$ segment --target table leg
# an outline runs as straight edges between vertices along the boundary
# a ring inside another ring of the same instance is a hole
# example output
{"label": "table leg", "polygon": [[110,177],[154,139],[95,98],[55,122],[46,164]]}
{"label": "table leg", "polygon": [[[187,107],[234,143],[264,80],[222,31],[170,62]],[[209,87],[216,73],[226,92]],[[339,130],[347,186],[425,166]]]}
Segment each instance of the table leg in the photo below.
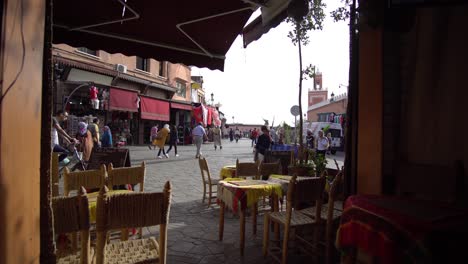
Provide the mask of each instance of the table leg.
{"label": "table leg", "polygon": [[224,224],[225,205],[225,204],[222,200],[220,203],[220,212],[219,229],[219,240],[221,241],[223,240]]}
{"label": "table leg", "polygon": [[258,204],[256,203],[254,203],[252,210],[253,219],[252,223],[253,221],[253,234],[256,235],[257,231],[257,221],[258,207],[257,209]]}
{"label": "table leg", "polygon": [[240,212],[240,255],[243,256],[244,256],[245,238],[245,209],[241,209]]}

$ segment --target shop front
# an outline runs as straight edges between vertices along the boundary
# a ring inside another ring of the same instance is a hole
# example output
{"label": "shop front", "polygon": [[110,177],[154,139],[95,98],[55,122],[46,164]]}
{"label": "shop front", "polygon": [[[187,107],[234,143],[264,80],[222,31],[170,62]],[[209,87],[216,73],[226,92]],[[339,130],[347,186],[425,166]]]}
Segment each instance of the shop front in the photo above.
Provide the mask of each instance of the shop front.
{"label": "shop front", "polygon": [[149,97],[141,96],[141,102],[140,100],[141,108],[141,115],[139,134],[139,144],[150,144],[150,136],[151,128],[157,124],[161,128],[164,124],[169,123],[170,119],[170,115],[169,102]]}
{"label": "shop front", "polygon": [[171,102],[171,124],[173,124],[177,127],[179,140],[177,143],[181,145],[192,144],[191,130],[192,128],[192,105],[190,104],[179,102]]}
{"label": "shop front", "polygon": [[136,91],[127,90],[115,88],[109,88],[109,105],[107,115],[107,120],[106,124],[110,127],[113,136],[114,144],[121,146],[126,145],[133,145],[137,143],[139,138],[138,132],[139,128],[139,120],[138,116],[139,102],[139,97]]}

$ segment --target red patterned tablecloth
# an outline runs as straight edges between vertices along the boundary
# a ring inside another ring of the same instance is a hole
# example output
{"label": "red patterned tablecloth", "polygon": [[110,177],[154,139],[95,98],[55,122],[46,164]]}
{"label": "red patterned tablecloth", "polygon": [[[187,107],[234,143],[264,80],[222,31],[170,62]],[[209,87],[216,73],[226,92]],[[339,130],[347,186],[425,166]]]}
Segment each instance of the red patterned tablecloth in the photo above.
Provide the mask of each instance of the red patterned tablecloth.
{"label": "red patterned tablecloth", "polygon": [[444,245],[444,240],[451,241],[451,236],[456,237],[458,231],[460,235],[467,233],[468,209],[457,209],[445,204],[430,201],[412,200],[394,197],[371,195],[357,195],[348,197],[345,203],[343,213],[337,235],[336,242],[337,247],[345,252],[348,248],[356,248],[372,256],[376,257],[383,263],[400,263],[404,262],[417,263],[435,263],[432,260],[439,247],[442,252]]}

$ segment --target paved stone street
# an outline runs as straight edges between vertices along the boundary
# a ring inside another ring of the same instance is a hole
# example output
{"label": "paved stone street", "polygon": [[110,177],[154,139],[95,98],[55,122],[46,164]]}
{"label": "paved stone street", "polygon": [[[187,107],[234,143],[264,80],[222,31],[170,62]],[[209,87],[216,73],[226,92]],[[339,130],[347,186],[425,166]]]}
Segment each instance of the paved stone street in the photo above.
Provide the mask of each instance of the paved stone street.
{"label": "paved stone street", "polygon": [[[270,263],[271,259],[264,260],[261,253],[263,225],[263,213],[258,216],[258,229],[256,237],[252,233],[252,217],[247,217],[246,230],[246,243],[245,256],[241,257],[239,253],[239,221],[238,217],[229,212],[226,213],[225,222],[224,241],[218,241],[219,208],[216,204],[208,208],[206,204],[202,204],[202,181],[198,161],[195,157],[195,146],[178,146],[179,157],[175,157],[172,149],[169,159],[156,159],[156,153],[145,146],[129,147],[133,166],[145,161],[147,165],[147,174],[145,182],[145,191],[162,191],[164,183],[169,180],[173,183],[173,198],[171,207],[168,237],[168,263]],[[253,155],[250,140],[243,139],[236,143],[223,140],[223,149],[215,151],[212,144],[203,144],[202,153],[206,157],[213,177],[218,178],[221,167],[230,164],[235,164],[237,157],[241,161],[253,161]],[[145,232],[158,233],[157,228],[153,228]]]}

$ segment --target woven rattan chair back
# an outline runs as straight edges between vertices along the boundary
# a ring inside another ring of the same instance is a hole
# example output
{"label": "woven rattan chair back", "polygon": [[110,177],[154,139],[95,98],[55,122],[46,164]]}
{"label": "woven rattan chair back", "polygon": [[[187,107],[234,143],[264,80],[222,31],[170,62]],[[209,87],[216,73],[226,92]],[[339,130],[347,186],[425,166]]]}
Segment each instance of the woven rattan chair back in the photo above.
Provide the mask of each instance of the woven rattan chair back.
{"label": "woven rattan chair back", "polygon": [[139,184],[139,191],[142,192],[144,191],[144,183],[146,172],[146,168],[144,160],[140,166],[134,167],[128,167],[114,168],[112,163],[109,164],[108,170],[108,174],[107,185],[110,190],[112,190],[114,186],[130,184],[133,185]]}
{"label": "woven rattan chair back", "polygon": [[99,170],[91,170],[71,172],[66,166],[64,173],[64,195],[69,197],[70,192],[75,190],[78,191],[82,187],[89,189],[100,188],[106,184],[107,173],[104,163]]}
{"label": "woven rattan chair back", "polygon": [[96,264],[111,263],[118,260],[105,260],[105,250],[107,243],[107,232],[111,230],[129,228],[147,227],[159,225],[160,229],[159,234],[159,244],[158,253],[159,263],[163,264],[166,263],[167,240],[167,226],[169,219],[169,215],[171,200],[171,185],[169,181],[165,184],[163,192],[153,193],[143,193],[133,192],[135,193],[109,195],[107,186],[102,187],[97,200],[97,214],[96,229],[97,233],[96,256]]}
{"label": "woven rattan chair back", "polygon": [[[79,256],[80,258],[80,263],[91,263],[90,252],[90,242],[89,231],[90,225],[88,203],[88,199],[86,195],[86,191],[82,186],[78,196],[72,197],[56,197],[52,198],[52,206],[54,229],[54,234],[63,234],[80,232],[81,247]],[[72,240],[72,246],[73,252],[78,249],[76,241]]]}
{"label": "woven rattan chair back", "polygon": [[259,168],[259,173],[261,176],[263,180],[267,180],[270,175],[273,174],[279,174],[280,164],[279,162],[271,163],[267,163],[261,162]]}
{"label": "woven rattan chair back", "polygon": [[253,177],[255,179],[259,179],[259,163],[257,162],[243,162],[241,163],[237,158],[236,163],[236,177],[243,178],[249,177]]}

